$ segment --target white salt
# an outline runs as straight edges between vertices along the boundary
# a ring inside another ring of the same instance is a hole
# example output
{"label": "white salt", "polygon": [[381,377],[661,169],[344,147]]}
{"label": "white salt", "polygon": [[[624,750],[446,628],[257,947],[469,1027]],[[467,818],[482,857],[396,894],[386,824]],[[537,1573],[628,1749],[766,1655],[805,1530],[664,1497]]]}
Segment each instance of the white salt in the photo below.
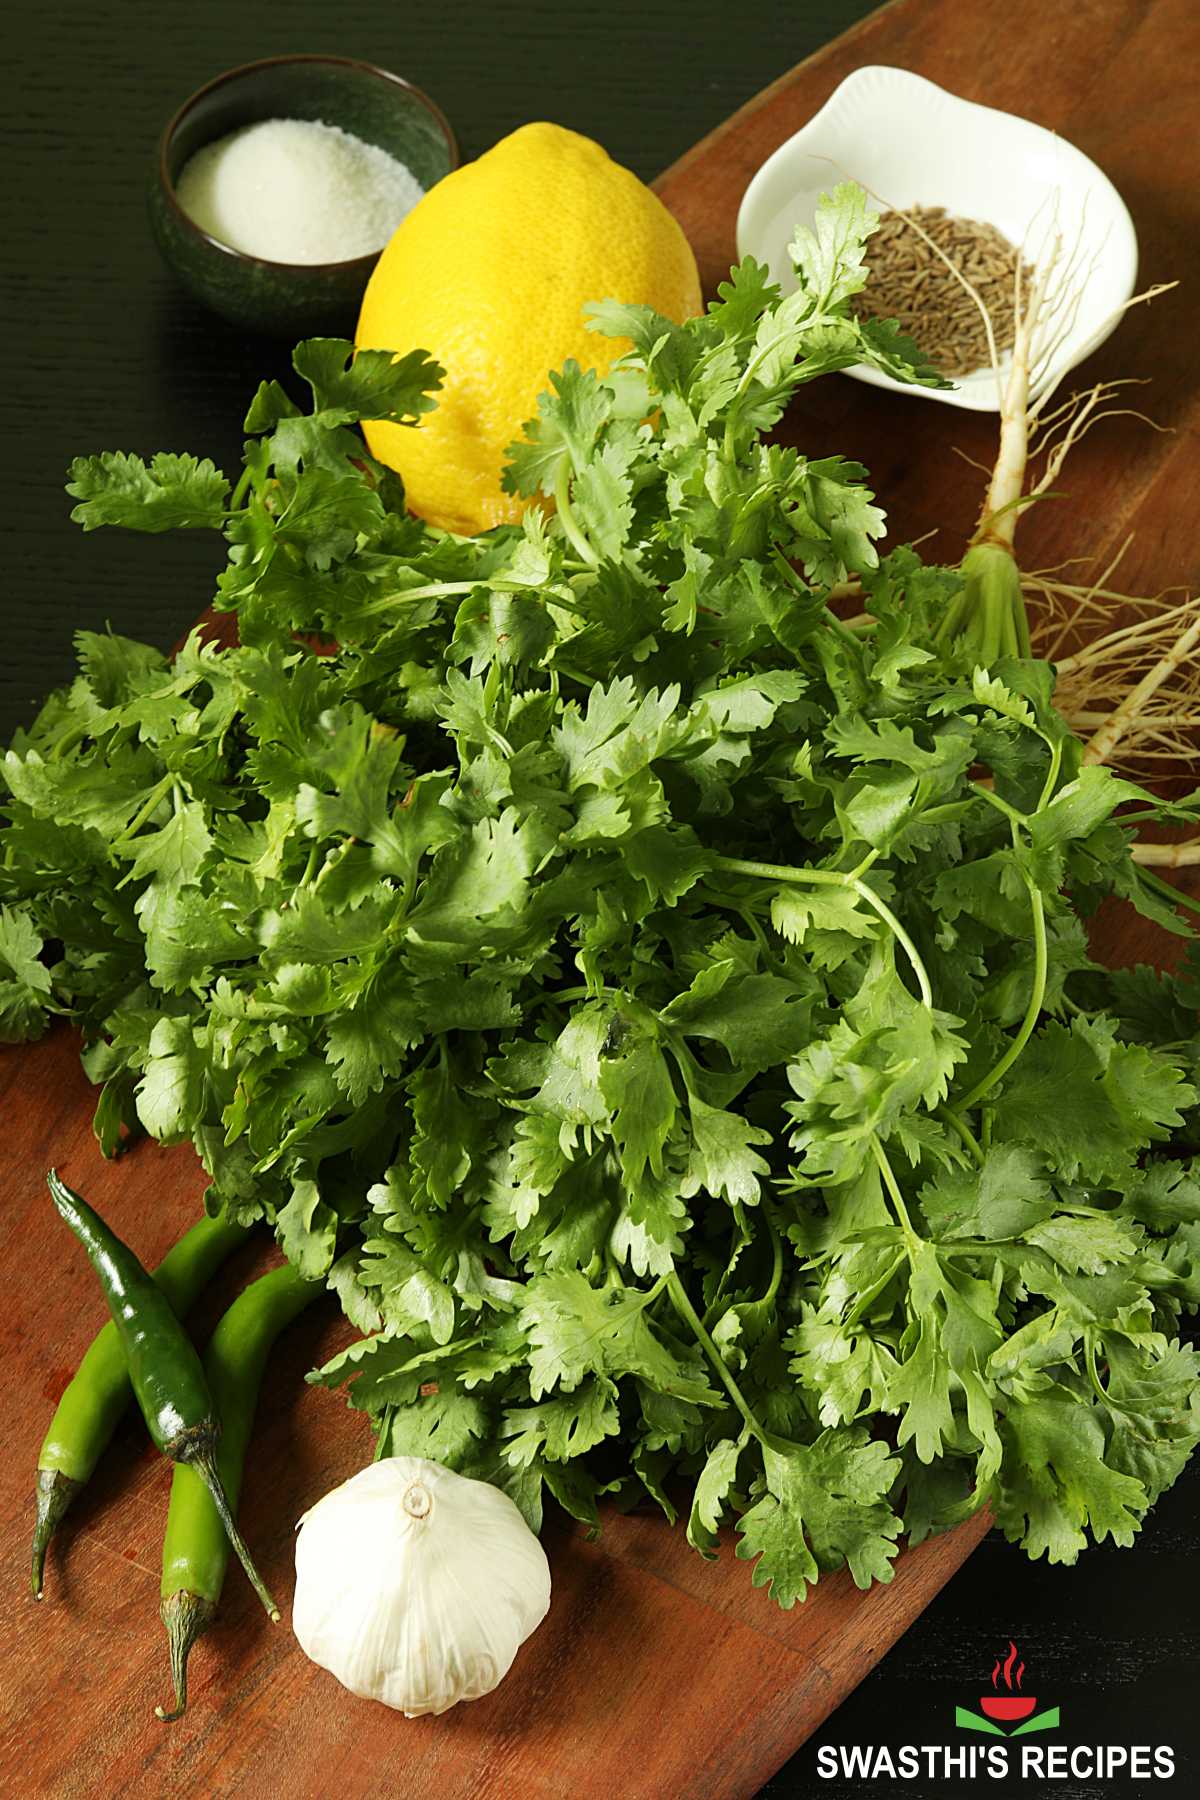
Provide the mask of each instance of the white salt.
{"label": "white salt", "polygon": [[387,152],[338,127],[308,120],[270,119],[244,127],[194,153],[175,185],[180,206],[205,232],[239,251],[271,261],[299,264],[337,263],[380,250],[425,191],[408,169]]}

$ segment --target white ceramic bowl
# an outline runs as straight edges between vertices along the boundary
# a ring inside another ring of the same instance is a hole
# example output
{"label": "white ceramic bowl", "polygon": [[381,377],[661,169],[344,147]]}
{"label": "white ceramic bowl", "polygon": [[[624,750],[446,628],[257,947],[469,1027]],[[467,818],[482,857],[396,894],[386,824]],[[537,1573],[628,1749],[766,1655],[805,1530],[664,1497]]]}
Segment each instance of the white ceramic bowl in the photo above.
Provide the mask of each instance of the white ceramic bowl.
{"label": "white ceramic bowl", "polygon": [[[922,77],[891,66],[865,66],[843,81],[820,111],[761,166],[745,191],[737,221],[737,253],[764,262],[787,293],[796,287],[787,248],[797,224],[811,224],[819,195],[848,178],[866,188],[877,210],[941,205],[951,214],[992,222],[1033,261],[1047,233],[1056,224],[1067,248],[1077,244],[1087,276],[1077,313],[1049,371],[1051,377],[1075,366],[1114,330],[1120,308],[1135,291],[1138,246],[1131,218],[1119,194],[1101,170],[1071,144],[1028,120],[957,97]],[[871,384],[974,410],[999,410],[997,383],[990,369],[974,373],[947,390],[906,387],[871,369],[859,365],[847,372]]]}

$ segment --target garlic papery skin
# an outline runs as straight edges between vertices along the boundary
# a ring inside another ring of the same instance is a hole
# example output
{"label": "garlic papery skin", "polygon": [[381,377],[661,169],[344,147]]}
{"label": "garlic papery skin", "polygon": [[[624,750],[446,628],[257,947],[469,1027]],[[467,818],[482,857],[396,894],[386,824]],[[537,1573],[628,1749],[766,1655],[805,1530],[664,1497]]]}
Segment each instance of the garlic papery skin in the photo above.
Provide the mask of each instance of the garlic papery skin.
{"label": "garlic papery skin", "polygon": [[398,1456],[375,1462],[325,1496],[302,1517],[298,1530],[292,1627],[305,1653],[355,1694],[380,1701],[410,1717],[443,1712],[460,1701],[478,1698],[496,1688],[511,1666],[519,1647],[547,1614],[552,1589],[545,1551],[513,1502],[500,1489],[421,1458]]}

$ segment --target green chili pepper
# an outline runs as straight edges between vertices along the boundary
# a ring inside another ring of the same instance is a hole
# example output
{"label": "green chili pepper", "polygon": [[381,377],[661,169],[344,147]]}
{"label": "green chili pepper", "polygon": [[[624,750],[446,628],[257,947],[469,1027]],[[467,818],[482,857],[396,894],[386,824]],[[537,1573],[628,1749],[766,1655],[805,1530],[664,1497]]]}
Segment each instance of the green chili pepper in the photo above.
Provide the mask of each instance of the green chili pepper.
{"label": "green chili pepper", "polygon": [[256,1569],[227,1504],[216,1466],[216,1449],[220,1428],[198,1354],[163,1293],[132,1252],[100,1218],[90,1206],[51,1170],[47,1178],[54,1204],[86,1250],[109,1305],[125,1354],[132,1388],[156,1446],[173,1461],[190,1463],[208,1486],[230,1540],[269,1616],[276,1622],[280,1614]]}
{"label": "green chili pepper", "polygon": [[[36,1508],[32,1555],[32,1588],[35,1598],[42,1598],[44,1562],[49,1541],[80,1488],[88,1481],[132,1397],[125,1353],[115,1322],[111,1321],[97,1334],[61,1398],[39,1454],[36,1484]],[[152,1275],[177,1315],[187,1311],[227,1256],[247,1238],[249,1228],[227,1219],[202,1219],[179,1240]]]}
{"label": "green chili pepper", "polygon": [[[204,1358],[204,1371],[223,1426],[216,1464],[230,1506],[237,1505],[245,1455],[266,1360],[277,1336],[323,1289],[323,1283],[303,1279],[290,1265],[280,1266],[249,1286],[228,1309],[215,1328]],[[161,1616],[167,1633],[175,1695],[174,1710],[155,1709],[160,1720],[179,1718],[187,1706],[187,1662],[192,1645],[214,1620],[228,1561],[228,1543],[221,1517],[207,1488],[190,1467],[181,1464],[174,1471],[163,1551]]]}

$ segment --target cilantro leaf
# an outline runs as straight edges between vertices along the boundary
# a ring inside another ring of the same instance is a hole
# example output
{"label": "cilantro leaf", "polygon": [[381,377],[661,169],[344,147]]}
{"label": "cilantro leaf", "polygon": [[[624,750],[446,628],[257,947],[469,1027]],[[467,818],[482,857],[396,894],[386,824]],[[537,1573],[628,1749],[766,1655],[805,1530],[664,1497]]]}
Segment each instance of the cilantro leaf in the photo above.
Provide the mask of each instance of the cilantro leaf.
{"label": "cilantro leaf", "polygon": [[137,1113],[145,1129],[162,1143],[175,1143],[188,1137],[197,1114],[203,1116],[203,1097],[206,1078],[204,1056],[189,1018],[162,1016],[154,1026],[148,1045],[148,1059],[137,1092]]}
{"label": "cilantro leaf", "polygon": [[687,1531],[688,1541],[707,1558],[715,1557],[718,1529],[725,1503],[736,1479],[739,1460],[745,1445],[745,1434],[742,1438],[721,1440],[712,1450],[697,1481]]}
{"label": "cilantro leaf", "polygon": [[[360,419],[413,423],[436,406],[435,396],[445,372],[427,352],[415,349],[399,356],[383,349],[357,349],[346,340],[325,338],[307,340],[294,351],[293,366],[312,389],[315,412],[328,414],[336,411],[342,423]],[[255,428],[248,420],[247,429]]]}
{"label": "cilantro leaf", "polygon": [[866,192],[852,182],[844,182],[818,202],[812,227],[799,227],[788,250],[798,279],[814,310],[826,311],[849,299],[866,285],[866,244],[877,223],[877,216],[869,212]]}
{"label": "cilantro leaf", "polygon": [[524,1468],[541,1455],[559,1463],[584,1454],[619,1430],[616,1386],[604,1376],[592,1376],[580,1384],[573,1392],[558,1395],[530,1406],[511,1409],[506,1413],[501,1435],[512,1440],[506,1445],[504,1454],[512,1464]]}
{"label": "cilantro leaf", "polygon": [[[0,1037],[32,1038],[60,1015],[81,1032],[104,1153],[137,1131],[193,1145],[209,1177],[208,1211],[269,1222],[290,1262],[327,1286],[363,1335],[313,1375],[371,1417],[381,1453],[428,1455],[509,1493],[537,1529],[546,1493],[594,1531],[603,1497],[650,1498],[705,1556],[736,1519],[740,1555],[785,1608],[837,1566],[861,1584],[890,1577],[901,1515],[914,1540],[987,1504],[1030,1553],[1070,1561],[1090,1536],[1125,1543],[1200,1440],[1200,1386],[1179,1322],[1200,1303],[1200,1190],[1195,1163],[1198,969],[1108,972],[1091,958],[1086,921],[1112,897],[1187,938],[1167,888],[1130,855],[1140,819],[1194,823],[1197,796],[1167,803],[1091,764],[1055,707],[1054,670],[1035,658],[974,653],[989,634],[958,629],[984,599],[979,550],[946,569],[901,546],[880,558],[886,515],[859,463],[766,440],[801,385],[858,363],[927,386],[942,380],[892,322],[856,318],[874,217],[862,191],[843,185],[795,238],[793,292],[747,259],[695,319],[599,298],[588,323],[623,344],[604,377],[574,364],[553,373],[503,477],[524,517],[473,535],[429,527],[355,429],[364,418],[420,426],[442,378],[431,358],[313,339],[293,357],[307,411],[274,379],[258,386],[237,485],[194,457],[100,455],[72,467],[80,523],[222,528],[229,553],[217,596],[237,630],[190,640],[173,659],[108,632],[77,635],[78,671],[7,751],[0,886]],[[852,576],[866,613],[847,621],[838,589]]]}
{"label": "cilantro leaf", "polygon": [[919,1193],[924,1216],[937,1237],[975,1236],[995,1240],[1018,1236],[1050,1217],[1056,1204],[1035,1150],[1012,1143],[998,1145],[979,1170],[944,1170]]}
{"label": "cilantro leaf", "polygon": [[4,904],[0,909],[0,1042],[18,1042],[41,1035],[46,1027],[52,986],[49,970],[40,959],[43,941],[30,916]]}
{"label": "cilantro leaf", "polygon": [[645,1296],[620,1287],[596,1290],[578,1270],[539,1275],[526,1285],[519,1317],[532,1345],[529,1360],[530,1391],[535,1399],[559,1386],[570,1392],[588,1375],[632,1373],[658,1392],[706,1405],[717,1399],[706,1379],[691,1362],[682,1362],[652,1329],[645,1316]]}
{"label": "cilantro leaf", "polygon": [[1118,1545],[1131,1543],[1149,1501],[1142,1483],[1107,1463],[1103,1430],[1093,1406],[1062,1387],[1053,1388],[1012,1408],[1003,1419],[1002,1432],[1014,1455],[1006,1459],[997,1512],[998,1521],[1009,1538],[1019,1540],[1035,1560],[1044,1553],[1050,1563],[1073,1563],[1087,1543],[1087,1526],[1099,1540],[1110,1536]]}
{"label": "cilantro leaf", "polygon": [[292,1195],[286,1206],[278,1212],[276,1222],[277,1236],[287,1258],[309,1279],[317,1279],[328,1272],[333,1260],[336,1239],[337,1221],[332,1209],[322,1200],[318,1184],[310,1179],[294,1182]]}
{"label": "cilantro leaf", "polygon": [[1168,1136],[1171,1128],[1182,1124],[1182,1108],[1193,1104],[1194,1091],[1170,1062],[1141,1046],[1122,1045],[1078,1019],[1068,1028],[1052,1022],[1035,1036],[997,1102],[997,1119],[1003,1136],[1039,1148],[1051,1166],[1067,1179],[1098,1180],[1127,1169],[1138,1152]]}
{"label": "cilantro leaf", "polygon": [[845,1561],[858,1587],[891,1579],[900,1525],[886,1498],[899,1467],[883,1443],[869,1442],[858,1428],[824,1432],[811,1446],[797,1446],[785,1452],[763,1446],[766,1492],[739,1520],[738,1556],[754,1562],[753,1585],[769,1586],[778,1604],[786,1610],[803,1598],[823,1567],[836,1567]]}
{"label": "cilantro leaf", "polygon": [[185,528],[219,529],[224,523],[230,483],[210,460],[159,451],[147,464],[141,457],[121,452],[106,452],[99,455],[74,458],[66,491],[78,502],[70,518],[87,530],[114,525],[150,533]]}
{"label": "cilantro leaf", "polygon": [[692,1151],[682,1192],[686,1197],[703,1189],[716,1198],[723,1198],[732,1204],[753,1204],[760,1199],[762,1178],[770,1173],[769,1165],[755,1148],[772,1143],[772,1133],[751,1124],[738,1114],[710,1106],[692,1093],[688,1099],[688,1113],[691,1127]]}

